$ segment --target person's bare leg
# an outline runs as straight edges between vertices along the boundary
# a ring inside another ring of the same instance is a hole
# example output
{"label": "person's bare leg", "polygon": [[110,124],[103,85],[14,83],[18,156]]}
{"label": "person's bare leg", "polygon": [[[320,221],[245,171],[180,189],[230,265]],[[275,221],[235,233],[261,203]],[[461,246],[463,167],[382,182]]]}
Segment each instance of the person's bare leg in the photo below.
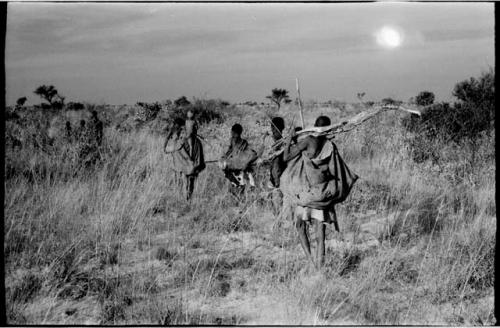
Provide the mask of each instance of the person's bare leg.
{"label": "person's bare leg", "polygon": [[316,259],[317,269],[319,269],[324,265],[325,257],[325,239],[326,227],[324,223],[319,221],[315,220],[316,230],[316,239],[317,243],[316,250]]}
{"label": "person's bare leg", "polygon": [[255,182],[252,172],[247,172],[247,176],[249,181],[249,183],[251,187],[255,187]]}
{"label": "person's bare leg", "polygon": [[182,174],[178,172],[175,172],[174,181],[175,185],[179,190],[183,190],[184,188],[184,180]]}
{"label": "person's bare leg", "polygon": [[306,256],[312,263],[314,266],[314,261],[311,253],[310,244],[307,234],[307,224],[299,215],[296,219],[296,223],[295,225],[298,232],[300,242]]}
{"label": "person's bare leg", "polygon": [[278,216],[280,212],[283,207],[283,195],[279,189],[277,189],[271,192],[271,203],[273,214],[276,216]]}
{"label": "person's bare leg", "polygon": [[173,182],[174,186],[178,187],[178,174],[175,170],[173,176]]}
{"label": "person's bare leg", "polygon": [[186,176],[187,190],[186,189],[187,194],[186,195],[186,199],[189,201],[191,199],[194,188],[195,177],[193,176]]}

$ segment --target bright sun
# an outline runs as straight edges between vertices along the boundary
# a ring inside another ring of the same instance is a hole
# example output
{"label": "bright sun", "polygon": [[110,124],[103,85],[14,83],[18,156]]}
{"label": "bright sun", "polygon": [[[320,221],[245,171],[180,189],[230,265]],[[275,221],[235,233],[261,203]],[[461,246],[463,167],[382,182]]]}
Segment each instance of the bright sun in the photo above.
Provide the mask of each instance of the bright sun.
{"label": "bright sun", "polygon": [[376,33],[376,35],[377,43],[382,46],[388,48],[395,48],[401,45],[402,41],[402,38],[400,33],[395,29],[391,27],[386,26],[382,28]]}

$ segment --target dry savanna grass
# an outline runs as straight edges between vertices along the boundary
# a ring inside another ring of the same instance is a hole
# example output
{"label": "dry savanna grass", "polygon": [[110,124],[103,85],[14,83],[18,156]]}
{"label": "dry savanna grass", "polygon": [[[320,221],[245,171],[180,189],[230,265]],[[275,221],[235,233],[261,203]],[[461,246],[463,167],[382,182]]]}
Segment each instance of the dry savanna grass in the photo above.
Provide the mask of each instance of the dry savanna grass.
{"label": "dry savanna grass", "polygon": [[[139,129],[122,131],[111,123],[107,125],[99,163],[87,167],[79,165],[72,146],[57,136],[50,151],[27,143],[6,149],[5,258],[7,312],[9,324],[263,324],[477,325],[493,323],[493,267],[496,223],[494,135],[483,135],[474,168],[470,166],[468,147],[443,145],[443,154],[449,154],[449,160],[438,165],[429,161],[413,162],[407,140],[410,135],[401,125],[402,113],[387,112],[335,140],[346,162],[361,177],[347,200],[338,206],[340,233],[327,229],[327,262],[324,271],[316,272],[309,268],[298,243],[292,221],[277,221],[273,213],[273,192],[265,187],[268,177],[265,166],[257,170],[257,188],[247,191],[240,202],[232,197],[222,173],[214,164],[199,175],[192,203],[186,203],[170,169],[170,158],[162,152],[163,136],[146,124]],[[265,140],[262,136],[270,129],[265,117],[271,110],[245,106],[224,110],[225,120],[202,125],[200,133],[205,139],[205,157],[209,160],[218,158],[226,145],[232,124],[238,121],[245,127],[243,134],[257,150]],[[347,108],[323,107],[305,107],[305,121],[309,126],[319,114],[329,115],[333,122],[361,109],[351,105]],[[289,125],[299,123],[295,106],[284,106],[280,113]]]}

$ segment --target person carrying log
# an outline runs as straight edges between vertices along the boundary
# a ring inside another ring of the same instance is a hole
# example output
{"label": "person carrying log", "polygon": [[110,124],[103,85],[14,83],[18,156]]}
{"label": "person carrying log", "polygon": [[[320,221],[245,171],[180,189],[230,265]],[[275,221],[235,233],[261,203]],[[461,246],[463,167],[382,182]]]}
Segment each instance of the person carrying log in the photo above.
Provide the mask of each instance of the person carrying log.
{"label": "person carrying log", "polygon": [[185,176],[186,192],[186,200],[190,200],[192,196],[196,179],[199,173],[204,170],[206,166],[204,158],[203,146],[199,138],[196,133],[196,123],[191,115],[187,120],[188,124],[181,118],[176,118],[171,129],[165,138],[164,147],[164,152],[172,155],[173,166],[176,182],[179,183],[181,174]]}
{"label": "person carrying log", "polygon": [[231,131],[231,137],[228,149],[219,161],[219,166],[223,169],[225,176],[231,183],[232,187],[230,191],[237,196],[241,195],[245,189],[245,185],[249,184],[251,187],[255,187],[254,179],[252,174],[253,170],[252,166],[258,157],[256,152],[250,148],[248,142],[241,137],[243,130],[242,126],[237,123],[232,126]]}
{"label": "person carrying log", "polygon": [[[288,206],[292,208],[291,216],[295,218],[295,223],[301,245],[307,257],[318,269],[323,266],[325,258],[325,242],[326,224],[334,223],[337,230],[338,228],[334,206],[346,198],[358,176],[349,170],[341,158],[334,143],[323,136],[308,136],[293,145],[293,141],[296,137],[296,131],[292,130],[291,134],[286,138],[283,158],[287,166],[280,177],[280,188],[287,199],[284,205],[283,209]],[[314,260],[308,235],[308,224],[315,225],[316,234],[316,255]],[[330,119],[325,116],[319,116],[315,123],[315,127],[325,127],[331,124]]]}

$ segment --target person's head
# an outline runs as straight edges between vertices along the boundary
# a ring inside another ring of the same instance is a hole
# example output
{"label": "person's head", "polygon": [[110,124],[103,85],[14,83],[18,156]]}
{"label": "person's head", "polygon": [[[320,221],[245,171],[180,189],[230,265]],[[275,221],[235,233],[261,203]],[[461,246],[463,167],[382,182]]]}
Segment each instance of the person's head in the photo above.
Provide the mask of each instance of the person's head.
{"label": "person's head", "polygon": [[284,119],[281,117],[275,117],[270,121],[272,122],[271,127],[271,129],[274,139],[278,139],[282,137],[282,131],[283,131],[285,126]]}
{"label": "person's head", "polygon": [[83,127],[81,128],[85,127],[86,122],[84,121],[86,120],[80,120],[80,127]]}
{"label": "person's head", "polygon": [[243,130],[242,126],[239,124],[237,123],[233,125],[231,129],[231,136],[232,138],[236,138],[241,137]]}
{"label": "person's head", "polygon": [[188,119],[192,119],[194,116],[194,114],[192,110],[188,110],[187,113],[187,117]]}
{"label": "person's head", "polygon": [[71,128],[71,123],[68,121],[66,121],[66,128],[69,129]]}
{"label": "person's head", "polygon": [[92,117],[93,119],[97,119],[98,118],[97,113],[97,111],[93,110],[92,113]]}
{"label": "person's head", "polygon": [[330,119],[326,116],[319,116],[316,120],[314,126],[317,127],[323,127],[331,125],[331,123]]}

